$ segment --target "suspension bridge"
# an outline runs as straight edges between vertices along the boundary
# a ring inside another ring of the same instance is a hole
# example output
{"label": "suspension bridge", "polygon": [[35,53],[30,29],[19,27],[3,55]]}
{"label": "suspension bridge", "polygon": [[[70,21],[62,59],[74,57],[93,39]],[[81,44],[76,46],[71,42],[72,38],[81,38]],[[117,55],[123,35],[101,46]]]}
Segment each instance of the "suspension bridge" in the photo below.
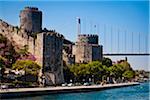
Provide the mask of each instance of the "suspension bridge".
{"label": "suspension bridge", "polygon": [[[150,56],[150,53],[148,51],[149,47],[148,49],[148,40],[149,36],[148,35],[150,34],[146,33],[136,33],[130,32],[132,33],[125,31],[127,30],[123,31],[122,31],[118,29],[117,32],[113,32],[113,28],[111,27],[110,29],[106,29],[106,26],[104,26],[104,32],[101,34],[103,34],[102,37],[100,33],[100,36],[103,40],[103,44],[102,42],[103,48],[103,52],[104,50],[103,56]],[[109,30],[111,31],[108,31]]]}

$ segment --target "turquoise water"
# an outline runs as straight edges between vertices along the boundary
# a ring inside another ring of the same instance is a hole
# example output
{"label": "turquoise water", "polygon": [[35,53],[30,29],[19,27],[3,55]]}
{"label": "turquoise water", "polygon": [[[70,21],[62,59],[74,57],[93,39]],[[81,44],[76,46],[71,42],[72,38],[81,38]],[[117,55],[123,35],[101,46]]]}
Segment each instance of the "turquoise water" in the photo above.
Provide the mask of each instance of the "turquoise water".
{"label": "turquoise water", "polygon": [[12,99],[15,100],[150,100],[149,95],[149,84],[148,82],[146,83],[142,83],[139,85],[135,86],[125,87],[121,88],[113,89],[98,91],[91,92],[73,93],[56,94],[49,95],[46,95],[33,97],[29,97],[17,99]]}

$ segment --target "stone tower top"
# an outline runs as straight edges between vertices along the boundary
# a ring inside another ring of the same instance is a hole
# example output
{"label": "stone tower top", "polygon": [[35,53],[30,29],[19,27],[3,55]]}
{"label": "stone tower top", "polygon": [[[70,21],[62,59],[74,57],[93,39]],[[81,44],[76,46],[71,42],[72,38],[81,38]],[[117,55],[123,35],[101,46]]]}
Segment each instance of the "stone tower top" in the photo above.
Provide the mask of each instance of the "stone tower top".
{"label": "stone tower top", "polygon": [[25,10],[34,10],[38,11],[38,8],[36,7],[25,7]]}
{"label": "stone tower top", "polygon": [[31,33],[37,33],[42,31],[42,12],[37,9],[39,8],[33,7],[25,7],[24,10],[21,10],[20,15],[20,27],[25,30]]}
{"label": "stone tower top", "polygon": [[79,34],[78,37],[78,41],[76,42],[83,43],[94,44],[98,44],[98,35],[96,34]]}

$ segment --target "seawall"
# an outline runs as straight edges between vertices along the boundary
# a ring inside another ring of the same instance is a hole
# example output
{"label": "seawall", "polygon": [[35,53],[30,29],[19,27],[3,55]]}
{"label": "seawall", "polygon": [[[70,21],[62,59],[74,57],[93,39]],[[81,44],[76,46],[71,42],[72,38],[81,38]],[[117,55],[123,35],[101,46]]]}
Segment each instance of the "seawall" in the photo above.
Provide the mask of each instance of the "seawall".
{"label": "seawall", "polygon": [[139,85],[140,84],[136,82],[132,82],[130,83],[126,83],[112,84],[102,85],[104,86],[100,85],[84,86],[80,86],[64,87],[60,87],[62,86],[56,87],[52,87],[36,88],[23,88],[13,89],[1,90],[0,93],[1,99],[8,98],[17,98],[21,97],[34,96],[45,95],[49,94],[64,93],[79,92],[83,92],[98,91],[107,89],[118,88],[124,87],[131,86]]}

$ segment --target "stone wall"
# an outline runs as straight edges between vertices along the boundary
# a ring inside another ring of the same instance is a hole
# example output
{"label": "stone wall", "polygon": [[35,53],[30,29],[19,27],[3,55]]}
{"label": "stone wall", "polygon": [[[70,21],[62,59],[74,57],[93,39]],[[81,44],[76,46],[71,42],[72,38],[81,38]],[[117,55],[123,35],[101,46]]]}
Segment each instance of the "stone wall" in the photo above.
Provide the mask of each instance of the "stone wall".
{"label": "stone wall", "polygon": [[49,85],[54,84],[59,84],[64,82],[63,73],[63,62],[62,58],[63,42],[63,36],[60,34],[52,32],[44,32],[43,35],[43,61],[44,59],[43,66],[44,66],[43,71],[46,75],[48,79],[48,76],[54,77],[54,79],[52,79],[52,83],[47,80],[47,82],[45,82]]}
{"label": "stone wall", "polygon": [[87,63],[91,61],[92,61],[92,46],[88,44],[84,44],[78,43],[74,45],[73,48],[73,55],[75,55],[75,62],[78,63]]}
{"label": "stone wall", "polygon": [[72,47],[74,44],[74,43],[66,39],[64,39],[63,46],[63,60],[67,66],[68,65],[75,64],[75,57],[76,56],[72,55]]}
{"label": "stone wall", "polygon": [[103,57],[103,49],[102,45],[92,45],[92,61],[97,61],[95,60],[101,61]]}
{"label": "stone wall", "polygon": [[34,39],[33,37],[26,35],[30,33],[25,32],[22,28],[21,30],[18,28],[8,24],[9,23],[3,22],[5,21],[0,20],[0,34],[4,35],[6,37],[11,41],[12,41],[12,43],[17,51],[17,49],[19,49],[23,48],[26,45],[28,45],[29,49],[28,51],[34,55],[35,55],[36,59],[36,61],[41,67],[43,64],[43,57],[42,59],[43,50],[42,52],[43,47],[42,34],[38,34],[37,37],[37,39]]}
{"label": "stone wall", "polygon": [[87,63],[93,61],[101,61],[103,57],[102,46],[98,44],[98,35],[86,34],[79,34],[78,37],[78,39],[76,43],[75,44],[74,46],[73,44],[73,50],[72,52],[74,56],[75,54],[75,62],[78,63]]}
{"label": "stone wall", "polygon": [[94,44],[80,43],[75,43],[77,44],[73,45],[73,55],[75,55],[75,62],[78,63],[87,63],[93,61],[101,61],[103,57],[102,54],[103,56],[102,51],[102,47],[103,46]]}
{"label": "stone wall", "polygon": [[21,30],[17,27],[15,27],[11,25],[10,25],[7,23],[1,20],[0,21],[0,33],[6,37],[11,41],[12,41],[12,44],[17,48],[15,49],[20,48],[21,48],[26,45],[29,45],[29,52],[34,53],[34,49],[32,48],[36,48],[34,46],[34,41],[33,37],[31,37],[27,35],[28,33],[23,30]]}
{"label": "stone wall", "polygon": [[[39,65],[43,67],[43,71],[45,75],[46,72],[48,76],[49,77],[47,81],[53,80],[52,81],[52,83],[47,85],[58,84],[59,84],[63,82],[64,81],[63,74],[62,50],[63,46],[63,36],[55,32],[51,31],[39,33],[37,34],[35,39],[27,34],[31,34],[22,29],[20,29],[9,24],[1,20],[0,21],[0,34],[1,34],[8,38],[16,48],[21,48],[25,46],[26,45],[28,45],[29,49],[28,51],[34,55],[35,55],[36,59],[36,61]],[[42,73],[42,70],[41,71]]]}

